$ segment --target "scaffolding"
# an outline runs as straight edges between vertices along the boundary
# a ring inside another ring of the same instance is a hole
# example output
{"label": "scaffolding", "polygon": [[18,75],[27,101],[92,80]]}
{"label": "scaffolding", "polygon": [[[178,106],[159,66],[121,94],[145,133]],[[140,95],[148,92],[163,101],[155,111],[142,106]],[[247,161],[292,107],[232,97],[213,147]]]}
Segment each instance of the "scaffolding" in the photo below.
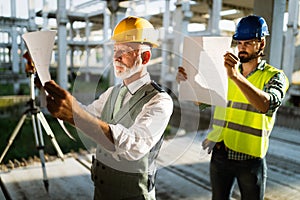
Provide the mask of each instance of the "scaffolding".
{"label": "scaffolding", "polygon": [[[11,15],[0,17],[1,28],[0,33],[0,59],[1,83],[13,83],[15,94],[19,89],[19,85],[27,80],[24,70],[25,62],[21,57],[26,49],[21,39],[22,34],[29,31],[44,30],[57,30],[57,37],[50,66],[58,83],[67,90],[72,74],[83,74],[87,82],[93,74],[108,74],[111,86],[116,83],[109,69],[111,65],[112,51],[111,44],[109,40],[113,27],[124,17],[128,15],[137,15],[147,18],[160,32],[161,47],[153,51],[152,67],[147,68],[158,82],[176,92],[175,74],[176,68],[181,64],[182,44],[184,36],[225,35],[232,35],[232,30],[220,29],[220,22],[226,20],[235,26],[239,18],[249,14],[255,13],[266,18],[270,28],[271,40],[266,53],[270,64],[281,67],[287,65],[289,74],[294,71],[294,59],[290,59],[295,53],[295,44],[284,43],[284,41],[295,41],[298,32],[297,21],[299,13],[299,2],[295,0],[281,0],[277,1],[271,0],[262,1],[258,0],[242,0],[238,1],[226,0],[199,0],[195,1],[177,0],[136,0],[132,1],[114,0],[87,0],[79,2],[74,0],[67,1],[27,0],[28,14],[27,18],[21,18],[16,16],[16,0],[11,0]],[[283,21],[282,17],[288,10],[289,16],[289,21],[287,34],[282,30]],[[201,25],[205,28],[194,31],[188,30],[191,24]],[[38,9],[38,5],[33,3],[40,3]]]}

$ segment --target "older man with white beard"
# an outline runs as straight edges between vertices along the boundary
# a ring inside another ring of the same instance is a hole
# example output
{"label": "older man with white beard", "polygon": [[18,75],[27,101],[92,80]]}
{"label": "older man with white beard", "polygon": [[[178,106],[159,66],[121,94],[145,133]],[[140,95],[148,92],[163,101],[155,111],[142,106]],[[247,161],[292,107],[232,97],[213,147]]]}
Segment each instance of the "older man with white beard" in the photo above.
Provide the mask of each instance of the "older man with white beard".
{"label": "older man with white beard", "polygon": [[142,18],[131,16],[124,19],[118,24],[114,30],[112,38],[115,42],[113,63],[116,77],[122,78],[122,84],[108,88],[99,98],[87,106],[80,105],[71,94],[57,85],[54,81],[47,82],[44,87],[48,93],[47,100],[47,108],[53,116],[68,122],[73,125],[96,142],[97,146],[96,158],[93,159],[92,172],[92,178],[95,186],[94,195],[94,199],[155,199],[155,184],[154,186],[156,172],[155,161],[159,151],[163,138],[164,131],[168,123],[173,110],[173,102],[170,96],[153,81],[147,71],[147,65],[151,57],[151,49],[158,46],[155,40],[151,37],[155,31],[151,23]]}

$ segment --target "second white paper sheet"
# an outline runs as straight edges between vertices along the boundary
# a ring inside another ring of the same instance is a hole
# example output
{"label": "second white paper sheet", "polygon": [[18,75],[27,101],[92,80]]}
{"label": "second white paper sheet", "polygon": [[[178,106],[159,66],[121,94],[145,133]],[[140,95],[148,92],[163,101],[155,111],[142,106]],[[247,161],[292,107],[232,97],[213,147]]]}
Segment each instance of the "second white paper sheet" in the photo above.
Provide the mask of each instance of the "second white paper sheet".
{"label": "second white paper sheet", "polygon": [[37,31],[33,32],[29,32],[22,35],[23,39],[25,42],[35,66],[36,69],[42,84],[43,86],[45,82],[52,80],[51,79],[49,68],[50,62],[55,41],[56,31]]}
{"label": "second white paper sheet", "polygon": [[180,82],[179,89],[179,99],[183,100],[206,103],[206,104],[219,106],[226,107],[227,101],[227,91],[228,87],[226,67],[225,69],[224,65],[224,60],[223,55],[227,52],[225,51],[230,51],[231,41],[231,37],[184,37],[183,55],[182,66],[185,70],[188,77],[187,81]]}

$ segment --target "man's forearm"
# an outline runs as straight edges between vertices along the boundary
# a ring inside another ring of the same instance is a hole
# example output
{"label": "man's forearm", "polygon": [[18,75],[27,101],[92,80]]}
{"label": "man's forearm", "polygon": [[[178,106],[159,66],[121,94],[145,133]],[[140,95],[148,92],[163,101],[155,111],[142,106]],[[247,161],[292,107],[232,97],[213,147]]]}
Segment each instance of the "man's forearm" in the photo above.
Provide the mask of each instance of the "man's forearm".
{"label": "man's forearm", "polygon": [[232,79],[235,83],[240,89],[243,93],[252,106],[253,106],[258,110],[263,113],[265,113],[268,111],[269,107],[270,95],[267,93],[257,88],[251,83],[242,75],[241,74],[237,76],[232,78]]}
{"label": "man's forearm", "polygon": [[91,138],[98,144],[100,144],[107,148],[111,150],[114,149],[114,142],[109,124],[93,116],[86,111],[80,107],[80,105],[76,103],[73,108],[73,121],[69,122],[79,129],[85,134]]}

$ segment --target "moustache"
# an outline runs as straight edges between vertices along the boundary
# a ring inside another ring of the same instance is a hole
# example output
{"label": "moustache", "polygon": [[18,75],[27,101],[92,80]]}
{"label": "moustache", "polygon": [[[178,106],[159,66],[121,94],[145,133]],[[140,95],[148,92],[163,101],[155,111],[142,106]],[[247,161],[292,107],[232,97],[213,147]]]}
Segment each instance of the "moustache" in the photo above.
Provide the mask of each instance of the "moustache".
{"label": "moustache", "polygon": [[240,54],[244,54],[248,55],[249,54],[245,51],[242,51],[238,53],[238,56],[242,55]]}
{"label": "moustache", "polygon": [[114,61],[114,66],[116,66],[126,68],[128,67],[124,64],[118,61],[116,61],[115,63]]}

